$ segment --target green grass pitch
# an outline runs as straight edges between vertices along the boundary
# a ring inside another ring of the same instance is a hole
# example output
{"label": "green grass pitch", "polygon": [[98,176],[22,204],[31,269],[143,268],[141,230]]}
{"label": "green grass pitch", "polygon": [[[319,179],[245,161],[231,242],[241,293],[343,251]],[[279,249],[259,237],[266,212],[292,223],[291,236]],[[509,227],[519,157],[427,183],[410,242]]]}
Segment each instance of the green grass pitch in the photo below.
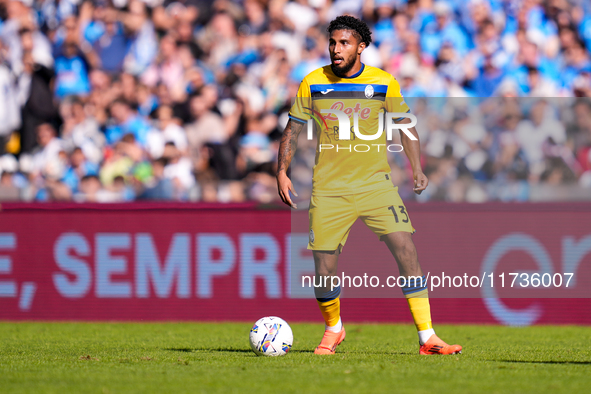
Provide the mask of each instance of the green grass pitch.
{"label": "green grass pitch", "polygon": [[316,356],[311,352],[322,336],[322,324],[292,324],[295,341],[291,352],[283,357],[257,357],[249,350],[248,335],[251,323],[16,323],[0,322],[0,393],[187,393],[211,392],[334,393],[488,393],[585,393],[591,386],[591,327],[541,326],[518,328],[494,326],[440,325],[436,327],[439,337],[464,346],[463,354],[450,356],[419,356],[416,334],[412,325],[347,324],[347,337],[334,356]]}

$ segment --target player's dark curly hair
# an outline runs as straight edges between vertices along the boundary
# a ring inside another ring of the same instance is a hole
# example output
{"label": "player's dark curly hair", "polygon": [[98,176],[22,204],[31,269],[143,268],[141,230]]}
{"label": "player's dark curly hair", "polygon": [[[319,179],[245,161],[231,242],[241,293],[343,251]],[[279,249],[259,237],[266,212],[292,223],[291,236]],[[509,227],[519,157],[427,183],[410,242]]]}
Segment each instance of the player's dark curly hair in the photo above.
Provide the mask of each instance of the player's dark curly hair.
{"label": "player's dark curly hair", "polygon": [[339,16],[331,22],[327,28],[327,32],[330,34],[335,30],[348,30],[352,31],[354,36],[361,42],[364,42],[368,47],[372,41],[371,34],[372,34],[369,28],[365,22],[352,16],[344,15],[343,16]]}

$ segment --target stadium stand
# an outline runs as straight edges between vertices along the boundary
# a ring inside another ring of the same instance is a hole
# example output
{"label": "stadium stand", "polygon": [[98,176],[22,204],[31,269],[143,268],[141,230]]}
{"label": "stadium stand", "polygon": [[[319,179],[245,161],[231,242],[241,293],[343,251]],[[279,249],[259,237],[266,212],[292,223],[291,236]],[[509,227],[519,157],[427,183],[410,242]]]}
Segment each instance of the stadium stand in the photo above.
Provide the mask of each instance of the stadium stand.
{"label": "stadium stand", "polygon": [[[238,202],[252,200],[267,203],[278,200],[274,175],[279,138],[300,80],[310,71],[328,63],[326,25],[335,16],[346,13],[361,17],[371,25],[375,42],[364,52],[363,62],[385,69],[398,79],[414,113],[420,115],[425,170],[432,182],[427,192],[417,198],[401,189],[402,198],[423,201],[558,201],[591,199],[591,100],[591,3],[583,0],[469,0],[432,1],[428,0],[217,0],[212,2],[203,0],[0,0],[0,200],[106,202],[153,200]],[[292,175],[297,190],[309,190],[314,153],[313,142],[302,142]],[[409,182],[409,170],[404,155],[392,155],[393,179],[399,186]]]}

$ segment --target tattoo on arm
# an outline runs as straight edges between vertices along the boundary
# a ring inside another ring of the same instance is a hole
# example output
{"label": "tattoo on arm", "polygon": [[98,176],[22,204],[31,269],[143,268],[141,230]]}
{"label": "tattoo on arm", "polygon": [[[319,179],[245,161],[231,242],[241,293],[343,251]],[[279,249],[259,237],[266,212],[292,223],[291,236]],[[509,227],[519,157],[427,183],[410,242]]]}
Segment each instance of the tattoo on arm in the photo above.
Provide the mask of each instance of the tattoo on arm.
{"label": "tattoo on arm", "polygon": [[297,147],[297,141],[299,134],[304,127],[304,123],[293,121],[290,119],[287,124],[282,136],[280,145],[279,149],[278,162],[278,172],[282,171],[286,171],[290,164],[294,154]]}

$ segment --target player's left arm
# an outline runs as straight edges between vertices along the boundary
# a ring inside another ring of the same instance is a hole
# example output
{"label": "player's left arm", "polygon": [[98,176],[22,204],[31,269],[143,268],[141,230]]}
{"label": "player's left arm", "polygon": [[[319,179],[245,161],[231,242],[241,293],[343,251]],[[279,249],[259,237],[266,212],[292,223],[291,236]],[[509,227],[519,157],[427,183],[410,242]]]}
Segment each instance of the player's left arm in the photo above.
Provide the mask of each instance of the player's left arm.
{"label": "player's left arm", "polygon": [[[410,162],[413,174],[414,184],[413,192],[420,195],[428,186],[428,179],[422,170],[420,162],[420,142],[418,134],[415,127],[412,127],[407,129],[417,140],[411,140],[401,129],[400,131],[401,141],[404,151]],[[402,124],[412,123],[410,118],[403,118],[395,123]]]}
{"label": "player's left arm", "polygon": [[[423,172],[420,163],[420,142],[418,134],[414,126],[406,129],[417,139],[412,141],[400,128],[401,141],[404,151],[410,162],[413,173],[414,185],[413,189],[416,194],[421,194],[426,188],[428,184],[428,179]],[[384,104],[386,112],[403,113],[408,113],[410,110],[401,93],[400,86],[395,78],[389,74],[387,79],[388,87],[386,95],[386,99]],[[406,124],[411,123],[411,118],[403,117],[394,121],[398,124]]]}

